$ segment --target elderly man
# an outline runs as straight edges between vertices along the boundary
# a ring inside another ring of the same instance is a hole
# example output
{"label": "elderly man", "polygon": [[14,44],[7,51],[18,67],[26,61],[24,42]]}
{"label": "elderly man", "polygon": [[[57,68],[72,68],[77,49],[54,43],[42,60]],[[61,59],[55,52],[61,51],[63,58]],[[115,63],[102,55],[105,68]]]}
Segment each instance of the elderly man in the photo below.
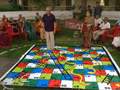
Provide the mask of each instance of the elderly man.
{"label": "elderly man", "polygon": [[110,23],[108,22],[108,18],[106,17],[105,16],[104,21],[99,27],[99,30],[94,32],[93,33],[93,39],[96,41],[100,35],[102,35],[105,31],[105,30],[110,28]]}
{"label": "elderly man", "polygon": [[47,46],[48,51],[50,49],[54,49],[55,44],[54,43],[54,36],[56,28],[56,21],[55,16],[51,13],[51,9],[52,8],[48,7],[46,9],[46,15],[45,13],[42,19],[42,22],[43,20],[45,27],[44,25],[45,29],[46,38]]}

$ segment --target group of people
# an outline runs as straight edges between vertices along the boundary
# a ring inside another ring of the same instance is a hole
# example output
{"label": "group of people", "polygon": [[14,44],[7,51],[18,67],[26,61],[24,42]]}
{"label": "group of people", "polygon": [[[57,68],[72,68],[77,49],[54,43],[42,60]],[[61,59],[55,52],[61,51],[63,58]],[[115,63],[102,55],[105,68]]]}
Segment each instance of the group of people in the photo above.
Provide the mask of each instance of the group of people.
{"label": "group of people", "polygon": [[[52,8],[48,7],[46,9],[46,13],[41,19],[41,15],[40,17],[39,13],[36,13],[35,20],[35,27],[31,26],[25,19],[25,17],[21,17],[23,16],[20,14],[18,20],[16,21],[12,18],[11,17],[9,21],[4,14],[3,17],[2,21],[1,19],[0,30],[0,47],[6,47],[10,46],[9,43],[7,32],[6,28],[3,23],[8,22],[10,26],[11,25],[18,27],[21,31],[21,34],[25,29],[27,34],[27,35],[30,41],[33,40],[34,40],[38,37],[36,37],[37,33],[39,35],[41,40],[42,40],[46,39],[47,47],[48,51],[50,49],[54,49],[55,44],[54,43],[54,35],[56,31],[56,27],[57,27],[55,16],[51,13],[51,9]],[[91,46],[91,44],[92,40],[95,44],[100,35],[104,34],[106,30],[110,28],[110,24],[107,17],[105,17],[103,21],[101,18],[102,8],[99,3],[100,2],[96,2],[96,5],[93,17],[92,15],[92,11],[89,4],[88,9],[86,12],[86,17],[84,19],[83,24],[82,22],[80,32],[83,33],[83,47],[86,48],[90,48]],[[120,34],[115,38],[114,39],[112,43],[113,46],[118,48],[119,46],[120,48]],[[116,26],[120,26],[120,21],[119,19],[115,25]],[[18,32],[17,29],[12,30],[15,32]],[[94,28],[98,28],[95,30],[94,32]]]}
{"label": "group of people", "polygon": [[[82,33],[83,31],[83,47],[86,48],[90,48],[91,46],[91,42],[97,43],[96,42],[99,36],[105,33],[106,31],[106,30],[110,29],[110,25],[111,26],[109,22],[108,23],[108,19],[106,16],[103,21],[101,18],[102,8],[101,6],[100,8],[99,2],[96,2],[96,8],[95,6],[94,16],[92,16],[92,10],[91,10],[89,5],[88,8],[88,9],[86,13],[86,17],[84,19],[83,23],[81,24],[81,28],[80,32]],[[112,43],[113,47],[119,48],[120,46],[120,34],[117,34],[119,35],[115,38],[114,39]],[[119,19],[115,25],[116,26],[120,26],[120,21]]]}
{"label": "group of people", "polygon": [[[13,18],[10,18],[10,21],[4,14],[2,20],[0,22],[0,26],[1,24],[0,29],[0,38],[2,38],[4,39],[0,39],[0,47],[4,47],[2,48],[7,47],[9,47],[10,46],[8,36],[7,32],[8,34],[7,26],[11,25],[16,27],[20,29],[19,30],[20,30],[22,34],[25,27],[25,30],[30,41],[31,40],[35,40],[36,38],[36,31],[35,31],[33,27],[32,29],[32,26],[24,19],[26,18],[21,16],[23,15],[20,14],[18,20],[15,21]],[[17,33],[18,32],[18,29],[14,28],[13,31],[15,33]],[[4,38],[3,37],[4,35]]]}
{"label": "group of people", "polygon": [[[10,21],[4,14],[2,20],[0,22],[0,47],[5,48],[5,47],[9,47],[10,46],[8,36],[8,31],[6,27],[10,25],[14,26],[18,28],[19,28],[21,34],[25,31],[27,34],[28,39],[31,41],[37,39],[37,33],[39,36],[40,40],[44,40],[46,39],[48,49],[54,49],[54,37],[56,26],[56,20],[54,15],[49,12],[51,12],[51,8],[49,7],[47,7],[46,10],[46,14],[44,14],[44,15],[41,19],[41,17],[38,12],[36,13],[35,20],[35,25],[34,27],[30,25],[25,18],[26,17],[22,17],[22,16],[20,13],[18,20],[15,21],[13,18],[10,18]],[[14,28],[13,31],[14,33],[18,32],[18,29]]]}

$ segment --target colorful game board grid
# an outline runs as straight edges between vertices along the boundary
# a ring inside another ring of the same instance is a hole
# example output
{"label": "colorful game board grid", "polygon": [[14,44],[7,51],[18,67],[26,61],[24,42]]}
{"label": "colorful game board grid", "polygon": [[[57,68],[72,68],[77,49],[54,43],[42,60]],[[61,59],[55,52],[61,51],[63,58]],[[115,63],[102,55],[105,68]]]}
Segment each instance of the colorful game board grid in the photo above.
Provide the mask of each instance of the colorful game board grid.
{"label": "colorful game board grid", "polygon": [[[3,82],[6,85],[20,86],[39,87],[58,88],[68,88],[79,89],[102,90],[120,90],[120,78],[109,58],[105,52],[102,47],[93,47],[90,49],[86,49],[79,47],[72,47],[56,46],[56,49],[54,50],[50,50],[46,51],[48,47],[44,46],[40,47],[41,46],[35,46],[26,56],[9,74],[5,79]],[[93,68],[92,67],[93,65],[97,65],[99,63],[101,65],[97,66],[94,66],[95,71],[96,70],[95,74],[90,74],[87,72],[94,72]],[[73,71],[74,74],[71,74],[71,69],[73,69],[75,65],[73,65],[76,64],[77,66]],[[82,84],[86,84],[84,83],[88,83],[91,85],[86,86],[82,85]],[[95,61],[91,60],[91,57],[98,62],[97,64]],[[82,80],[82,83],[81,85],[79,81]],[[64,75],[68,77],[66,79],[64,76]],[[107,75],[109,76],[104,80]],[[67,71],[69,74],[69,75],[65,72]],[[80,75],[81,75],[82,78],[80,78],[79,74]],[[63,53],[61,56],[59,55],[62,53]],[[108,85],[107,83],[110,81],[110,82]],[[51,53],[52,59],[50,56]],[[75,63],[74,64],[70,64],[73,63]],[[98,56],[99,53],[99,58]],[[56,57],[53,56],[55,55]],[[76,74],[78,74],[78,75],[75,75]],[[72,79],[69,78],[71,77]],[[54,58],[54,62],[53,60]],[[57,60],[58,58],[58,62]],[[59,66],[59,70],[58,68]]]}

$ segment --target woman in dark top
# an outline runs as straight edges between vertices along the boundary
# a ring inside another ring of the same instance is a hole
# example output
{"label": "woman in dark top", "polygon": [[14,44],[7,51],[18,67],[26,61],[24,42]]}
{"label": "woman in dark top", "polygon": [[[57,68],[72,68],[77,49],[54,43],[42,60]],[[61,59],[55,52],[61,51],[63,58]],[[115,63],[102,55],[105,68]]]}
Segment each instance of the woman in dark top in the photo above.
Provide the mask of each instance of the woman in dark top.
{"label": "woman in dark top", "polygon": [[[13,18],[10,18],[9,24],[14,26],[17,27],[17,22],[15,22]],[[15,33],[18,32],[18,31],[15,27],[13,30]]]}
{"label": "woman in dark top", "polygon": [[5,48],[5,47],[9,47],[10,46],[8,36],[7,31],[3,23],[0,25],[0,47]]}
{"label": "woman in dark top", "polygon": [[22,27],[25,28],[27,35],[30,41],[32,40],[36,40],[36,33],[35,29],[33,29],[29,23],[25,20],[25,17],[23,17],[22,20],[23,20],[23,24]]}

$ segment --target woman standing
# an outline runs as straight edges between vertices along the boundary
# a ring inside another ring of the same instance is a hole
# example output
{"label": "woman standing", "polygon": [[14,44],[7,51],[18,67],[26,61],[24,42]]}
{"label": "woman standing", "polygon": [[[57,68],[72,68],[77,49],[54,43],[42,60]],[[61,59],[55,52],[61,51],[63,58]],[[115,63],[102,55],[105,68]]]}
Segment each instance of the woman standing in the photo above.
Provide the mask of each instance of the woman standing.
{"label": "woman standing", "polygon": [[86,16],[82,25],[81,26],[81,34],[83,31],[83,47],[86,48],[90,48],[91,44],[92,37],[93,33],[94,19],[94,17],[92,17],[90,12],[89,9],[86,13]]}
{"label": "woman standing", "polygon": [[9,47],[10,46],[7,32],[6,27],[5,29],[3,22],[0,26],[0,47],[5,48],[5,47]]}

